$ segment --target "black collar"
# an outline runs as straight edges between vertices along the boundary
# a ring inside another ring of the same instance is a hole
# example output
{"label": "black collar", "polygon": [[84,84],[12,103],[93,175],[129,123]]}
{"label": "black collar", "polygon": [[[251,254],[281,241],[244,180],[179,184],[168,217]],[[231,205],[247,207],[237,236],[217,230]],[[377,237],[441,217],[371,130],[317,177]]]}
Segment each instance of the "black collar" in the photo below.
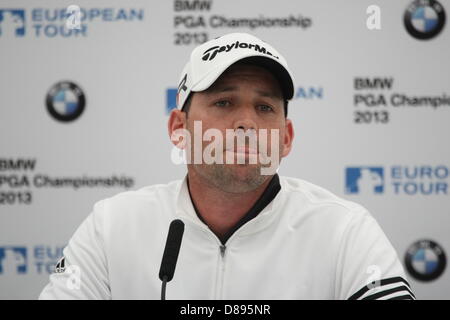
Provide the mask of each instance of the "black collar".
{"label": "black collar", "polygon": [[[268,185],[260,197],[251,208],[238,222],[228,233],[223,236],[219,238],[223,245],[228,239],[241,227],[246,223],[256,217],[276,196],[281,189],[281,187],[278,174],[275,174],[272,178]],[[192,199],[189,188],[189,183],[188,178],[186,178],[190,197],[193,207],[196,213],[200,220],[206,224],[198,210],[195,205]]]}

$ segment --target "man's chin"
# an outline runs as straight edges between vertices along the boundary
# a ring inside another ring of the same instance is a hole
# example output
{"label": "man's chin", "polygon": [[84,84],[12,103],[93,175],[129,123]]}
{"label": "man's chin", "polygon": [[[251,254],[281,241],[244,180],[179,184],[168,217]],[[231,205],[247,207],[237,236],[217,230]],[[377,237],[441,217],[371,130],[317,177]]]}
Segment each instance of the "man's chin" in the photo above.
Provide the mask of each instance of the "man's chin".
{"label": "man's chin", "polygon": [[224,169],[228,171],[233,173],[238,179],[238,177],[242,177],[244,178],[249,176],[253,176],[257,173],[260,174],[261,170],[261,165],[259,164],[250,164],[246,163],[244,164],[224,164]]}
{"label": "man's chin", "polygon": [[233,193],[239,193],[252,191],[258,188],[266,180],[267,176],[261,175],[261,165],[257,164],[222,164],[220,165],[216,164],[214,165],[201,165],[195,168],[198,171],[202,171],[201,175],[206,178],[214,185],[218,188],[226,192]]}
{"label": "man's chin", "polygon": [[223,165],[225,166],[224,170],[228,176],[228,181],[230,192],[246,192],[251,191],[257,188],[264,182],[267,177],[261,175],[261,166],[254,164],[234,164],[232,165]]}

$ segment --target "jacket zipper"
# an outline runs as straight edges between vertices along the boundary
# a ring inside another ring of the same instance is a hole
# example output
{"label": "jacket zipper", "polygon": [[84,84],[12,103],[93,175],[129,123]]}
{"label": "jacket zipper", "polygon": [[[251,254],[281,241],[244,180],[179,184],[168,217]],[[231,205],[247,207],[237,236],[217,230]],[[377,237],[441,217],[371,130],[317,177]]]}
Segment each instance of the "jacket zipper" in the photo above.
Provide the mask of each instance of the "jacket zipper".
{"label": "jacket zipper", "polygon": [[224,258],[226,247],[225,245],[221,245],[220,248],[221,257]]}
{"label": "jacket zipper", "polygon": [[218,268],[217,272],[218,272],[216,287],[216,299],[220,299],[219,300],[223,299],[223,286],[224,282],[225,264],[226,250],[226,246],[224,245],[220,245],[219,248],[219,259]]}
{"label": "jacket zipper", "polygon": [[[226,249],[227,249],[226,245],[222,244],[217,236],[208,228],[201,225],[190,219],[189,219],[191,223],[200,228],[208,232],[215,240],[219,245],[219,250],[218,261],[216,281],[215,292],[215,300],[223,299],[223,293],[224,279],[225,267]],[[235,236],[234,233],[227,242]]]}

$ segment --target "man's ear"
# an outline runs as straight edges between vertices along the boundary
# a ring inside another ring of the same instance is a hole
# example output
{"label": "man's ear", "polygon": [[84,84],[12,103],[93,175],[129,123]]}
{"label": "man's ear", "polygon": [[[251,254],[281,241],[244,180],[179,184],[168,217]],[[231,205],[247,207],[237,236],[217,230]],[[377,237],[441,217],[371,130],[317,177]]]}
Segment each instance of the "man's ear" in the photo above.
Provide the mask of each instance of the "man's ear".
{"label": "man's ear", "polygon": [[[186,129],[186,113],[183,111],[177,109],[173,109],[170,114],[168,122],[168,130],[169,136],[173,144],[178,147],[183,148],[186,141],[186,137],[185,133]],[[182,139],[180,142],[180,137]]]}
{"label": "man's ear", "polygon": [[287,156],[290,152],[292,148],[292,144],[294,137],[294,133],[293,124],[291,120],[290,119],[286,119],[284,139],[283,140],[283,147],[282,158]]}

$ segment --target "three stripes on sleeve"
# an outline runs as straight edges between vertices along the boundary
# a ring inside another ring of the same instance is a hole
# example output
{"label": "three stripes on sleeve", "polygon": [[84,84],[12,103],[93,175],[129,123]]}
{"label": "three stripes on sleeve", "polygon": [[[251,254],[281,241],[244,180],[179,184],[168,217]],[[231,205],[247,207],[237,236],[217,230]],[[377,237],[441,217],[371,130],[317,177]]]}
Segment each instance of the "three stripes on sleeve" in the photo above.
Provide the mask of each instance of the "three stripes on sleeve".
{"label": "three stripes on sleeve", "polygon": [[409,284],[406,280],[401,277],[393,277],[380,280],[378,284],[374,283],[365,286],[348,298],[348,300],[415,300],[415,296],[412,292]]}

